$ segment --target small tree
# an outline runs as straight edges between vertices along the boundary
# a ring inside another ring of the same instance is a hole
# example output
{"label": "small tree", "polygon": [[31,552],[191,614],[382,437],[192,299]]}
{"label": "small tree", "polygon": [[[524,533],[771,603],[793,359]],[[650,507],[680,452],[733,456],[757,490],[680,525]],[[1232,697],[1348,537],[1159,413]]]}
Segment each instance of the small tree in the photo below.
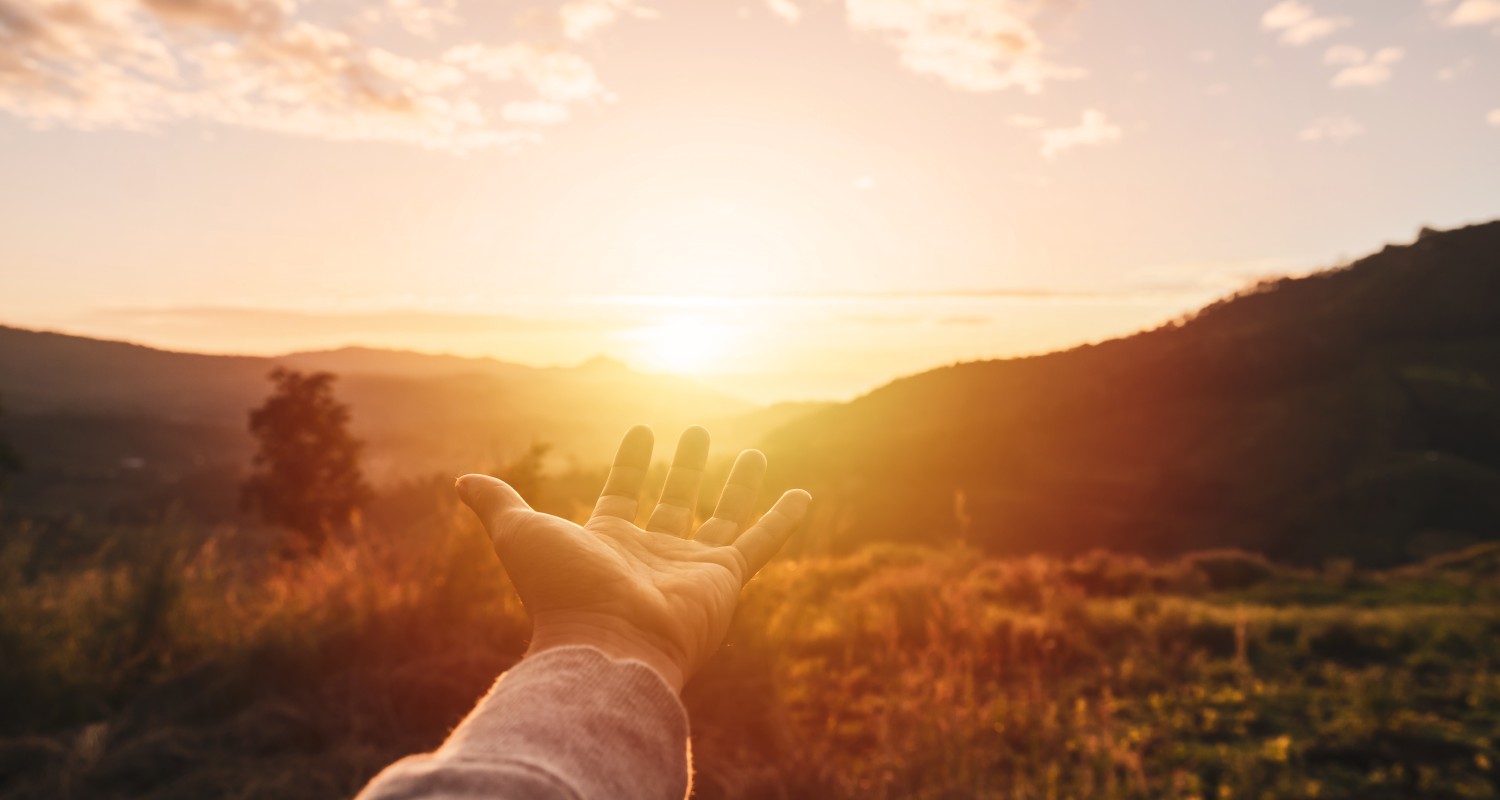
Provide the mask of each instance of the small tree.
{"label": "small tree", "polygon": [[325,372],[307,374],[279,367],[269,375],[276,388],[263,405],[249,413],[249,430],[258,443],[251,474],[242,487],[242,504],[268,521],[300,534],[315,553],[320,550],[331,533],[349,526],[357,511],[369,500],[370,492],[357,463],[362,444],[348,433],[349,409],[335,398],[331,388],[336,376]]}

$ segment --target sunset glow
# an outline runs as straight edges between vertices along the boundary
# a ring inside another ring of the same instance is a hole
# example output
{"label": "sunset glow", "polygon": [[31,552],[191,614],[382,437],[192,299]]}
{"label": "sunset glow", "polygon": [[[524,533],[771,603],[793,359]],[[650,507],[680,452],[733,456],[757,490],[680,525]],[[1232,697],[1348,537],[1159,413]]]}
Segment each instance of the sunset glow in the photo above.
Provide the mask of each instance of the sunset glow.
{"label": "sunset glow", "polygon": [[519,797],[852,800],[859,798],[1500,798],[1500,162],[1500,0],[0,0],[0,797],[298,800]]}
{"label": "sunset glow", "polygon": [[682,317],[664,323],[630,331],[624,335],[638,348],[638,360],[654,370],[690,375],[725,371],[725,361],[731,357],[732,333],[724,327],[695,317]]}
{"label": "sunset glow", "polygon": [[511,10],[469,1],[307,4],[212,0],[184,4],[84,3],[74,16],[43,0],[13,0],[28,25],[0,32],[17,69],[0,73],[1,321],[191,350],[266,353],[357,344],[476,355],[535,365],[572,364],[603,354],[638,368],[714,377],[750,399],[848,398],[903,373],[960,360],[1040,352],[1154,326],[1263,277],[1329,267],[1377,242],[1409,240],[1420,226],[1448,227],[1500,214],[1499,50],[1485,3],[1269,2],[1236,6],[1155,0],[1143,4],[866,2],[742,4],[576,0]]}

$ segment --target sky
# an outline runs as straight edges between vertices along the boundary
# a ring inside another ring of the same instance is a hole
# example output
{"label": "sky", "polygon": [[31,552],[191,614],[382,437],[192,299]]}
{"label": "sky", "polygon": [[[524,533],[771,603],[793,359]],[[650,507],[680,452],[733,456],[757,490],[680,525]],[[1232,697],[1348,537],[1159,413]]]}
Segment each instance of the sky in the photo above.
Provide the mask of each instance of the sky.
{"label": "sky", "polygon": [[1155,326],[1264,277],[1322,269],[1434,228],[1500,218],[1500,0],[1134,0],[570,0],[560,3],[441,0],[0,0],[0,322],[207,352],[266,353],[365,344],[562,365],[605,354],[644,370],[687,374],[754,401],[851,397],[899,375],[961,360],[1041,352]]}

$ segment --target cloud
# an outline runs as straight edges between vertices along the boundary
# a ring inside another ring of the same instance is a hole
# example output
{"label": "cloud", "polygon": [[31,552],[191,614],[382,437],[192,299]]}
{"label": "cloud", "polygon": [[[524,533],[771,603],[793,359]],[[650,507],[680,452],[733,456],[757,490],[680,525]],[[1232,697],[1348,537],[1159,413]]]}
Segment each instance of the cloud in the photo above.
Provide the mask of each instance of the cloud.
{"label": "cloud", "polygon": [[1083,112],[1081,123],[1076,127],[1047,129],[1041,132],[1042,145],[1041,154],[1047,158],[1053,158],[1058,154],[1074,147],[1100,145],[1120,139],[1122,135],[1122,129],[1107,120],[1105,114],[1095,109],[1088,109]]}
{"label": "cloud", "polygon": [[1364,50],[1358,47],[1346,45],[1336,45],[1326,50],[1323,63],[1333,65],[1357,65],[1366,61],[1367,56]]}
{"label": "cloud", "polygon": [[504,105],[501,111],[502,118],[511,122],[538,125],[554,125],[567,121],[571,115],[567,105],[545,100],[535,100],[531,101],[513,101]]}
{"label": "cloud", "polygon": [[[452,48],[442,57],[397,52],[360,41],[350,33],[302,18],[297,0],[97,0],[65,3],[52,0],[0,0],[0,109],[42,127],[148,129],[179,121],[196,120],[325,139],[383,141],[462,151],[534,141],[538,135],[530,128],[488,118],[489,94],[503,89],[535,93],[539,100],[560,104],[608,101],[610,95],[581,56],[527,44],[513,52],[509,70],[488,69],[488,62],[455,57],[464,47]],[[451,9],[445,1],[401,0],[387,5],[402,27],[440,25]]]}
{"label": "cloud", "polygon": [[654,17],[657,13],[648,7],[640,5],[631,0],[576,0],[562,5],[558,12],[563,35],[569,39],[579,41],[587,40],[625,15],[646,18]]}
{"label": "cloud", "polygon": [[1338,30],[1351,24],[1351,20],[1344,17],[1318,16],[1312,7],[1295,0],[1283,0],[1263,14],[1261,23],[1264,30],[1280,32],[1280,39],[1283,43],[1300,46],[1324,38]]}
{"label": "cloud", "polygon": [[478,311],[462,307],[449,308],[388,305],[359,308],[280,308],[245,306],[107,307],[86,310],[68,319],[65,327],[83,334],[122,339],[195,352],[282,353],[301,350],[344,347],[353,343],[377,347],[415,348],[437,352],[484,352],[509,336],[588,333],[610,337],[643,324],[648,309],[638,312],[607,309],[548,308],[546,312],[517,303],[496,310]]}
{"label": "cloud", "polygon": [[1029,93],[1038,93],[1047,81],[1081,77],[1083,70],[1056,64],[1042,57],[1042,44],[1033,25],[1033,17],[1054,3],[1016,0],[846,0],[847,22],[854,30],[883,38],[897,50],[902,65],[918,74],[936,77],[956,89],[978,92],[991,92],[1017,87]]}
{"label": "cloud", "polygon": [[766,0],[768,9],[776,16],[789,23],[795,23],[801,18],[802,10],[793,0]]}
{"label": "cloud", "polygon": [[1500,127],[1500,108],[1492,110],[1486,115],[1486,120],[1490,126]]}
{"label": "cloud", "polygon": [[1307,127],[1300,132],[1298,137],[1301,141],[1340,143],[1364,134],[1365,130],[1363,125],[1348,115],[1329,115],[1315,120]]}
{"label": "cloud", "polygon": [[1455,26],[1477,26],[1500,22],[1500,0],[1462,0],[1446,18],[1447,24]]}
{"label": "cloud", "polygon": [[455,6],[455,0],[439,0],[435,3],[424,0],[386,0],[386,7],[398,24],[408,32],[424,38],[432,38],[439,27],[453,25],[458,21]]}
{"label": "cloud", "polygon": [[1447,82],[1455,80],[1469,72],[1473,66],[1473,58],[1465,58],[1449,66],[1441,68],[1436,72],[1435,76],[1438,81]]}
{"label": "cloud", "polygon": [[876,185],[876,181],[874,177],[870,175],[863,175],[856,178],[852,183],[853,188],[863,191],[868,191],[874,189]]}
{"label": "cloud", "polygon": [[[623,18],[655,16],[645,0],[566,0],[554,10],[529,13],[531,35],[547,41],[427,41],[458,29],[457,0],[378,0],[350,20],[357,28],[335,24],[336,15],[308,0],[0,0],[0,110],[41,127],[145,130],[194,120],[324,139],[392,142],[462,152],[537,141],[537,127],[561,123],[576,114],[576,107],[613,101],[589,59],[569,49]],[[1036,25],[1048,12],[1069,7],[1071,0],[843,0],[849,27],[890,43],[907,69],[965,91],[988,92],[1017,88],[1034,94],[1050,81],[1081,77],[1083,70],[1061,65],[1045,56]],[[801,0],[766,0],[773,13],[790,22],[801,18]]]}
{"label": "cloud", "polygon": [[498,81],[522,81],[529,85],[541,99],[560,104],[578,102],[613,101],[613,96],[599,80],[590,61],[576,54],[565,50],[524,43],[515,43],[501,47],[473,44],[450,49],[443,56],[443,62],[461,66],[473,73]]}
{"label": "cloud", "polygon": [[1393,65],[1404,58],[1404,49],[1397,47],[1386,47],[1369,56],[1361,48],[1345,45],[1338,45],[1328,49],[1324,57],[1325,63],[1344,67],[1332,78],[1331,85],[1336,88],[1357,87],[1371,87],[1383,84],[1391,78]]}

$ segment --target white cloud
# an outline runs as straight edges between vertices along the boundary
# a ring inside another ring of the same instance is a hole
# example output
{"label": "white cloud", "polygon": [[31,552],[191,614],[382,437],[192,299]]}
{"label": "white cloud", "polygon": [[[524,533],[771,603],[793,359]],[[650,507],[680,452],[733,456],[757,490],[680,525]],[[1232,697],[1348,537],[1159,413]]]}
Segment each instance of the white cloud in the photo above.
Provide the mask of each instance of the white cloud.
{"label": "white cloud", "polygon": [[[608,100],[609,95],[582,57],[525,46],[508,71],[481,70],[460,58],[435,58],[370,46],[348,33],[300,18],[295,0],[96,0],[63,4],[53,0],[0,0],[0,109],[41,127],[146,129],[189,119],[319,138],[395,142],[462,151],[534,141],[536,133],[487,118],[491,80],[506,81],[553,104]],[[400,4],[408,26],[420,18],[437,25],[446,6],[440,2],[419,13],[417,3]]]}
{"label": "white cloud", "polygon": [[1344,45],[1330,47],[1324,58],[1325,63],[1344,67],[1332,78],[1331,85],[1336,88],[1359,87],[1371,87],[1383,84],[1391,78],[1393,65],[1401,61],[1405,54],[1403,49],[1398,47],[1385,47],[1369,56],[1361,48]]}
{"label": "white cloud", "polygon": [[415,35],[426,38],[433,37],[439,27],[455,24],[458,20],[455,8],[455,0],[439,0],[432,2],[425,0],[386,0],[386,6],[394,19],[406,30]]}
{"label": "white cloud", "polygon": [[790,23],[795,23],[800,19],[802,12],[801,7],[791,0],[766,0],[768,9],[776,16]]}
{"label": "white cloud", "polygon": [[1340,143],[1364,134],[1365,130],[1363,125],[1348,115],[1331,115],[1317,119],[1299,133],[1299,139],[1308,142],[1323,142]]}
{"label": "white cloud", "polygon": [[554,125],[567,121],[570,117],[570,111],[565,104],[544,100],[533,100],[531,101],[513,101],[504,105],[501,110],[502,118],[511,122],[536,125]]}
{"label": "white cloud", "polygon": [[1346,45],[1335,45],[1326,51],[1324,57],[1324,63],[1334,65],[1356,65],[1365,62],[1368,56],[1362,48]]}
{"label": "white cloud", "polygon": [[598,79],[590,61],[569,51],[524,43],[514,43],[500,47],[472,44],[449,49],[443,56],[444,62],[464,67],[471,72],[499,81],[521,80],[528,84],[540,98],[556,103],[587,102],[611,102],[614,97]]}
{"label": "white cloud", "polygon": [[1116,125],[1108,121],[1105,114],[1095,109],[1084,110],[1079,126],[1049,129],[1041,132],[1042,146],[1041,152],[1044,157],[1051,158],[1062,152],[1075,147],[1100,145],[1120,139],[1123,131]]}
{"label": "white cloud", "polygon": [[1319,16],[1312,7],[1295,0],[1283,0],[1262,15],[1261,25],[1266,31],[1280,31],[1280,42],[1293,45],[1303,45],[1324,38],[1338,30],[1351,24],[1351,20],[1345,17]]}
{"label": "white cloud", "polygon": [[653,9],[638,4],[632,0],[575,0],[560,7],[558,13],[564,36],[575,41],[582,41],[591,37],[623,16],[627,15],[642,18],[651,18],[657,14]]}
{"label": "white cloud", "polygon": [[1500,22],[1500,0],[1464,0],[1447,16],[1446,23],[1456,26],[1477,26]]}
{"label": "white cloud", "polygon": [[896,48],[902,64],[913,72],[938,78],[955,88],[981,93],[1017,87],[1031,93],[1038,92],[1047,81],[1081,77],[1083,70],[1058,65],[1041,56],[1043,47],[1032,21],[1034,16],[1053,3],[1018,0],[846,0],[847,21],[855,31],[881,36]]}
{"label": "white cloud", "polygon": [[1447,82],[1455,80],[1464,75],[1472,69],[1473,63],[1473,58],[1465,58],[1449,66],[1441,68],[1436,72],[1435,76],[1438,81]]}

